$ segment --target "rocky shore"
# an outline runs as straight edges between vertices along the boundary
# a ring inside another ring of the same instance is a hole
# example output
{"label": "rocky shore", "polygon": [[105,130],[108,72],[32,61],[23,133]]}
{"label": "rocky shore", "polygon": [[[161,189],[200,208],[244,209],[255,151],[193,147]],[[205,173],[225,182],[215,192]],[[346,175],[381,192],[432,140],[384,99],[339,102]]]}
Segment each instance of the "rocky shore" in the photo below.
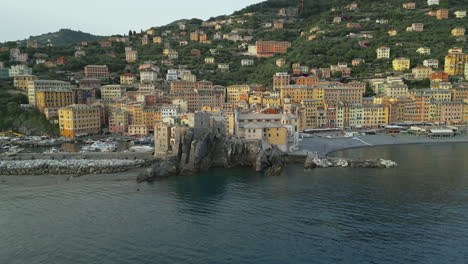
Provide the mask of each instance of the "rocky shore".
{"label": "rocky shore", "polygon": [[335,167],[344,168],[348,167],[353,168],[393,168],[397,166],[396,162],[389,160],[380,159],[364,160],[358,160],[338,158],[325,157],[321,157],[318,153],[309,153],[303,167],[307,169],[320,168],[326,168]]}
{"label": "rocky shore", "polygon": [[0,160],[0,175],[34,175],[57,174],[72,175],[95,174],[99,174],[123,172],[136,168],[145,166],[148,163],[143,160],[78,160],[25,160],[21,161],[5,160]]}

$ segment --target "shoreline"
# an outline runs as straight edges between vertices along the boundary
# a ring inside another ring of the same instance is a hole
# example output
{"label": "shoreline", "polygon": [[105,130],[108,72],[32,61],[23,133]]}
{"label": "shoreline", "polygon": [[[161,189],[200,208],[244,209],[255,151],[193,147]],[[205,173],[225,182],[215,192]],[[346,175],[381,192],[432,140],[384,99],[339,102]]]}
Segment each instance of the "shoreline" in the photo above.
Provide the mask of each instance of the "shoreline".
{"label": "shoreline", "polygon": [[327,153],[326,156],[329,157],[330,155],[341,151],[353,149],[359,149],[379,147],[390,146],[400,146],[419,145],[433,145],[444,144],[463,143],[468,143],[468,140],[464,141],[455,141],[441,142],[443,141],[437,142],[424,142],[404,143],[398,143],[386,144],[367,146],[361,146],[351,147],[340,149],[333,151]]}
{"label": "shoreline", "polygon": [[[9,159],[0,159],[0,165],[3,161],[3,170],[0,176],[38,176],[67,175],[69,176],[118,174],[124,172],[130,172],[137,169],[147,168],[151,168],[151,160],[121,159],[103,159],[109,155],[102,155],[101,159],[69,159],[71,156],[61,160],[56,157],[49,159],[46,156],[41,159],[31,160],[18,159],[18,157]],[[419,136],[407,135],[399,135],[379,134],[375,135],[368,135],[344,138],[328,138],[315,135],[307,138],[303,138],[300,142],[300,150],[292,153],[285,153],[283,160],[285,165],[305,163],[308,153],[315,152],[324,157],[332,157],[332,154],[336,152],[349,149],[368,148],[386,146],[420,145],[427,144],[441,144],[468,143],[468,135],[464,134],[449,138],[431,138]],[[42,165],[32,166],[7,168],[5,163],[10,163],[16,165],[34,163],[46,163],[46,166]],[[70,162],[74,168],[64,167],[63,165]],[[91,163],[99,163],[92,166],[87,166]],[[120,153],[113,153],[117,156]]]}
{"label": "shoreline", "polygon": [[330,138],[315,136],[308,138],[304,138],[299,144],[300,150],[291,154],[296,155],[307,155],[308,152],[316,152],[323,156],[328,156],[332,153],[348,149],[378,147],[381,146],[427,144],[439,144],[462,143],[468,143],[468,135],[466,134],[448,138],[431,138],[423,136],[411,135],[400,135],[378,134],[376,135],[368,135],[345,138]]}

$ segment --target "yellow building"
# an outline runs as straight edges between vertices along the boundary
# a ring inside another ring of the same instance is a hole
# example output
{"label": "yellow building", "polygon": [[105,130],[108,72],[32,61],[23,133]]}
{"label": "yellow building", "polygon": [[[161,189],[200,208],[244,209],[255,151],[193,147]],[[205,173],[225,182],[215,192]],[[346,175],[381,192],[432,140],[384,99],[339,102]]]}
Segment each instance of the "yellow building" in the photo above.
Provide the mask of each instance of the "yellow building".
{"label": "yellow building", "polygon": [[235,117],[234,112],[224,112],[221,114],[225,117],[226,121],[226,131],[228,135],[234,135],[235,133]]}
{"label": "yellow building", "polygon": [[101,99],[104,100],[115,100],[121,98],[125,96],[126,88],[125,86],[119,85],[106,85],[101,87]]}
{"label": "yellow building", "polygon": [[417,49],[416,52],[423,55],[430,55],[431,53],[431,49],[427,47],[421,47]]}
{"label": "yellow building", "polygon": [[410,59],[408,58],[403,57],[399,57],[399,58],[394,59],[392,63],[394,71],[402,71],[409,70],[410,68]]}
{"label": "yellow building", "polygon": [[468,124],[468,99],[466,99],[465,101],[464,99],[463,108],[463,122],[464,124]]}
{"label": "yellow building", "polygon": [[392,29],[388,31],[388,35],[391,36],[395,36],[399,33],[398,32],[396,29]]}
{"label": "yellow building", "polygon": [[294,85],[291,85],[280,88],[280,92],[281,102],[284,103],[284,99],[288,96],[292,103],[299,103],[304,100],[310,100],[308,99],[317,100],[324,100],[325,88],[321,86]]}
{"label": "yellow building", "polygon": [[288,132],[287,128],[280,124],[270,123],[252,123],[244,125],[242,128],[244,137],[247,140],[260,140],[265,139],[272,145],[276,146],[283,151],[287,151],[288,136]]}
{"label": "yellow building", "polygon": [[13,85],[16,89],[25,90],[25,91],[28,90],[28,86],[32,83],[31,82],[38,79],[38,77],[33,75],[17,75],[19,76],[15,76],[14,79]]}
{"label": "yellow building", "polygon": [[158,44],[162,43],[162,38],[160,36],[157,36],[153,37],[153,42],[154,44]]}
{"label": "yellow building", "polygon": [[263,105],[263,93],[259,92],[253,92],[255,93],[251,93],[249,97],[249,105],[253,105],[257,104],[259,105]]}
{"label": "yellow building", "polygon": [[127,134],[131,136],[146,136],[149,134],[148,127],[145,125],[131,125],[129,126],[128,127],[128,132]]}
{"label": "yellow building", "polygon": [[273,108],[280,107],[281,105],[281,98],[279,93],[275,93],[265,92],[263,98],[263,106],[266,107]]}
{"label": "yellow building", "polygon": [[91,106],[83,105],[72,105],[59,109],[58,113],[59,119],[60,134],[63,136],[73,138],[82,135],[96,134],[100,132],[101,126],[100,112],[100,108]]}
{"label": "yellow building", "polygon": [[68,106],[73,104],[74,100],[73,91],[69,90],[40,90],[36,92],[36,106],[42,113],[47,108],[56,108]]}
{"label": "yellow building", "polygon": [[376,127],[384,125],[387,125],[389,120],[389,110],[387,106],[379,104],[365,104],[361,107],[363,107],[363,126],[368,128],[372,127]]}
{"label": "yellow building", "polygon": [[302,100],[301,103],[301,110],[299,114],[299,130],[302,131],[305,129],[309,129],[318,127],[318,120],[319,116],[318,113],[318,109],[319,107],[323,107],[323,101],[308,99],[306,100]]}
{"label": "yellow building", "polygon": [[465,70],[465,65],[468,61],[468,54],[466,54],[459,52],[461,53],[453,53],[446,56],[445,57],[445,63],[444,72],[448,74],[449,75],[463,75]]}
{"label": "yellow building", "polygon": [[452,100],[452,92],[451,90],[443,89],[409,89],[409,94],[414,97],[420,97],[427,96],[431,101],[442,102],[447,102]]}
{"label": "yellow building", "polygon": [[136,82],[136,75],[131,73],[127,73],[125,74],[121,74],[120,77],[120,82],[121,84],[125,84],[130,85]]}
{"label": "yellow building", "polygon": [[226,88],[227,90],[227,102],[230,103],[235,104],[242,99],[241,98],[241,97],[247,94],[252,90],[251,86],[247,85],[233,85],[235,86],[230,86]]}
{"label": "yellow building", "polygon": [[451,34],[454,36],[464,36],[465,34],[465,28],[454,28],[453,30],[452,28]]}
{"label": "yellow building", "polygon": [[275,126],[277,127],[268,127],[264,129],[264,133],[265,137],[270,144],[275,145],[287,145],[288,139],[288,130],[284,127],[280,125]]}
{"label": "yellow building", "polygon": [[433,71],[432,70],[430,67],[422,66],[418,66],[420,67],[413,68],[412,71],[414,78],[418,80],[427,79],[429,78]]}

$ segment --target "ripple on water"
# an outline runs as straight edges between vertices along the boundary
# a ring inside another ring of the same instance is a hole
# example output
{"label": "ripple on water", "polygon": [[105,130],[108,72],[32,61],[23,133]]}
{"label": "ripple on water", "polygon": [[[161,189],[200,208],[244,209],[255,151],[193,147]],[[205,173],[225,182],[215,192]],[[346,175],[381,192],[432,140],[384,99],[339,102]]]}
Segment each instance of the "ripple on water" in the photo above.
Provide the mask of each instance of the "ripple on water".
{"label": "ripple on water", "polygon": [[424,146],[423,153],[417,146],[389,147],[350,150],[335,154],[367,158],[380,154],[397,160],[400,166],[392,170],[354,169],[330,169],[305,171],[298,166],[290,166],[282,177],[266,177],[245,169],[215,170],[193,177],[176,177],[149,184],[137,184],[130,179],[136,175],[121,175],[116,180],[111,177],[78,179],[45,183],[0,185],[0,263],[115,263],[119,264],[154,263],[385,263],[464,263],[468,255],[468,181],[468,165],[463,155],[468,149],[467,144],[451,146]]}

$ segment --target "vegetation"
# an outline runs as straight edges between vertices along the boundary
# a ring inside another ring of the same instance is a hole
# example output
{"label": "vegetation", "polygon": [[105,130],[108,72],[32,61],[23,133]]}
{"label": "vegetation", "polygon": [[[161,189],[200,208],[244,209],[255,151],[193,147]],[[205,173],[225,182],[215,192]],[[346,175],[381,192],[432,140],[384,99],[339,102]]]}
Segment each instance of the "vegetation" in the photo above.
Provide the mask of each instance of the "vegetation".
{"label": "vegetation", "polygon": [[[66,73],[80,71],[88,64],[107,64],[112,72],[118,74],[130,72],[137,73],[137,65],[146,61],[158,63],[168,57],[162,54],[165,48],[176,49],[180,57],[174,61],[174,65],[186,65],[200,79],[206,79],[221,85],[228,85],[244,83],[271,85],[271,78],[275,72],[290,71],[292,63],[297,62],[312,68],[328,67],[339,62],[347,62],[349,66],[352,60],[358,58],[364,59],[365,63],[352,69],[352,79],[361,79],[380,73],[391,71],[391,60],[397,57],[407,57],[411,59],[411,67],[421,66],[424,59],[438,59],[441,65],[448,49],[454,47],[466,47],[466,39],[451,36],[450,32],[453,27],[467,27],[466,19],[454,19],[453,10],[467,10],[468,6],[465,0],[441,0],[441,5],[428,7],[425,1],[416,1],[417,8],[413,10],[403,9],[401,0],[376,1],[372,0],[357,0],[358,10],[346,8],[353,0],[305,0],[303,11],[300,0],[269,0],[248,7],[229,16],[212,17],[209,21],[232,19],[239,22],[221,24],[221,29],[203,26],[203,21],[196,19],[176,21],[165,26],[154,28],[154,36],[161,36],[164,41],[160,44],[153,44],[150,37],[150,45],[142,45],[141,38],[145,33],[138,33],[132,30],[128,32],[132,48],[138,51],[139,61],[133,64],[126,64],[124,50],[125,44],[113,42],[110,48],[100,47],[96,41],[99,37],[83,33],[66,30],[37,37],[44,40],[59,35],[67,43],[61,46],[44,47],[37,49],[21,49],[32,57],[38,53],[48,54],[48,60],[54,60],[61,56],[66,56],[69,64],[50,69],[40,65],[34,65],[34,73],[41,78],[54,79],[67,79]],[[254,58],[255,66],[241,66],[241,60],[246,58],[247,45],[241,45],[241,41],[213,40],[213,35],[218,31],[225,34],[235,31],[241,36],[252,36],[253,40],[248,42],[250,46],[259,40],[292,41],[293,47],[287,54],[278,54],[271,58]],[[180,40],[187,40],[190,32],[198,31],[206,32],[212,44],[189,41],[187,46],[180,46]],[[438,20],[434,17],[427,15],[428,11],[446,7],[450,8],[450,19]],[[87,56],[74,58],[75,43],[84,40],[89,41],[89,45],[83,48]],[[387,46],[391,48],[391,59],[376,59],[376,47]],[[424,32],[407,32],[406,28],[415,23],[424,23]],[[217,69],[217,63],[229,63],[230,72],[222,72]],[[277,29],[265,25],[277,21],[284,21],[284,29]],[[299,12],[289,16],[282,16],[277,13],[282,8]],[[370,32],[373,38],[351,37],[350,34],[357,34],[363,31]],[[431,55],[421,55],[415,51],[421,47],[430,47]],[[278,58],[286,58],[287,64],[284,68],[277,67],[275,63]],[[207,57],[215,57],[215,65],[208,65],[203,61]],[[7,61],[9,57],[8,51],[0,54],[0,61]],[[363,28],[347,28],[346,23],[357,23]],[[399,34],[390,37],[387,32],[391,29],[396,29]],[[158,64],[163,72],[175,67]],[[342,17],[342,23],[333,23],[333,17]],[[185,22],[186,29],[180,30],[177,22]],[[192,55],[192,49],[200,50],[201,56]],[[377,23],[376,20],[388,20],[388,23]],[[308,40],[311,35],[316,35],[316,40]],[[14,43],[5,44],[12,47]],[[336,78],[342,78],[337,73]],[[251,17],[248,13],[255,13]],[[417,83],[415,88],[422,84]]]}
{"label": "vegetation", "polygon": [[0,131],[4,131],[13,130],[13,131],[28,135],[39,135],[54,136],[58,135],[58,126],[50,124],[44,115],[34,108],[23,108],[19,105],[28,103],[27,96],[16,91],[8,89],[10,86],[6,83],[0,83]]}
{"label": "vegetation", "polygon": [[76,31],[69,29],[61,29],[57,32],[49,33],[36,36],[31,36],[28,40],[36,40],[40,46],[45,46],[51,43],[53,46],[68,45],[75,44],[79,43],[83,41],[96,41],[101,39],[104,37],[94,35],[80,31]]}

